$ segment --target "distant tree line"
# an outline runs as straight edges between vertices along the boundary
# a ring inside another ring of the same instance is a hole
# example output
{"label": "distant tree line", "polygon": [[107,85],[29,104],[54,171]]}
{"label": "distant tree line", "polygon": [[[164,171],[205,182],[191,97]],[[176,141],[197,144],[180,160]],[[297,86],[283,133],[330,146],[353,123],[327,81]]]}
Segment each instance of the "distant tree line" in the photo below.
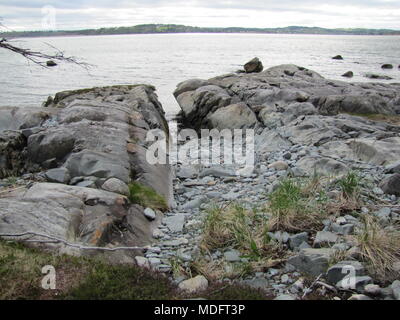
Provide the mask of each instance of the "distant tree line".
{"label": "distant tree line", "polygon": [[143,24],[129,27],[121,27],[79,30],[69,31],[38,31],[12,32],[0,33],[0,37],[42,37],[51,36],[88,35],[143,34],[178,33],[255,33],[278,34],[311,34],[334,35],[400,35],[400,30],[380,29],[363,29],[359,28],[355,29],[330,29],[315,27],[310,27],[292,26],[281,28],[242,28],[238,27],[222,28],[206,28],[172,24]]}

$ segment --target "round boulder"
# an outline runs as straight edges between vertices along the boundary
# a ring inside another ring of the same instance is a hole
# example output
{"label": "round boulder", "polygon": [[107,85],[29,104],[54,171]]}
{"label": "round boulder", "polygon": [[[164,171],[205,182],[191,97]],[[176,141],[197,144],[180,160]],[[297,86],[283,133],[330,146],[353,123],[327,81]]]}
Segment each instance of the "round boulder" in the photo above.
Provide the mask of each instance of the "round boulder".
{"label": "round boulder", "polygon": [[110,178],[102,185],[102,189],[107,191],[119,194],[128,196],[129,194],[129,189],[127,185],[122,181],[118,179],[114,178]]}

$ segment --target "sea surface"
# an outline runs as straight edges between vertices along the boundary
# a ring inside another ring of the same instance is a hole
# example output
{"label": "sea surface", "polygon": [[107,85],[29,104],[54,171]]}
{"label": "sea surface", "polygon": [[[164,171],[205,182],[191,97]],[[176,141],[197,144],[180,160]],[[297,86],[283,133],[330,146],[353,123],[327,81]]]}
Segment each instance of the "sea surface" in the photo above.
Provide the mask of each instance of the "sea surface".
{"label": "sea surface", "polygon": [[[65,56],[75,56],[79,60],[93,65],[89,70],[70,64],[62,64],[52,69],[45,69],[31,63],[19,55],[0,49],[0,106],[40,106],[48,96],[64,90],[121,84],[147,83],[156,86],[158,95],[168,115],[172,117],[179,109],[172,93],[179,82],[193,78],[207,79],[219,75],[233,72],[241,68],[244,63],[256,56],[260,58],[266,68],[281,64],[296,64],[313,70],[328,78],[349,81],[371,81],[363,76],[368,72],[387,75],[395,79],[390,81],[377,80],[383,82],[400,82],[400,36],[355,36],[232,34],[154,34],[152,35],[136,35],[40,38],[14,39],[15,44],[27,48],[51,53],[55,47],[65,52]],[[352,80],[345,79],[340,76],[350,69],[356,74]],[[390,63],[394,65],[394,70],[381,70],[381,64]],[[343,61],[330,59],[338,53],[344,57]]]}

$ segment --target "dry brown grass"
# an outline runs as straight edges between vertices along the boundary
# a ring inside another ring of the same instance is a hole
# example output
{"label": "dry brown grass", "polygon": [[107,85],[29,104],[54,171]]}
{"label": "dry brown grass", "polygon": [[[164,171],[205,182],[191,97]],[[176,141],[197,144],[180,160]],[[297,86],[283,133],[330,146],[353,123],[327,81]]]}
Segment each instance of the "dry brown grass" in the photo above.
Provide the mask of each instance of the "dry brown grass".
{"label": "dry brown grass", "polygon": [[400,278],[400,272],[394,268],[395,263],[400,263],[400,230],[393,228],[383,228],[375,218],[371,216],[366,216],[364,219],[364,226],[354,238],[355,241],[361,252],[361,255],[364,261],[368,264],[370,273],[374,275],[378,279],[385,282]]}

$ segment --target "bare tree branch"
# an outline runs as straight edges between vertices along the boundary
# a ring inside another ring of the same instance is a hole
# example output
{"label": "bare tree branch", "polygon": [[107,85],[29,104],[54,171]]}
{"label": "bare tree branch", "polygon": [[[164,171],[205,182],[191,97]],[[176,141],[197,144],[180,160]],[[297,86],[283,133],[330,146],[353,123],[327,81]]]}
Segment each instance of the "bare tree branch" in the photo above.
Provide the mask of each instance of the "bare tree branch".
{"label": "bare tree branch", "polygon": [[[12,44],[10,39],[4,38],[0,38],[0,48],[6,49],[15,53],[21,55],[33,63],[45,68],[49,67],[48,61],[52,61],[65,62],[75,64],[80,66],[88,70],[92,65],[84,62],[79,61],[78,58],[65,56],[64,52],[47,43],[45,44],[54,50],[55,50],[55,54],[48,54],[41,52],[35,51]],[[0,17],[0,27],[9,31],[14,31],[7,27],[1,22],[3,19]]]}
{"label": "bare tree branch", "polygon": [[6,49],[15,53],[21,55],[30,61],[42,67],[47,68],[48,66],[47,61],[54,61],[65,62],[74,64],[78,65],[87,69],[91,67],[91,65],[87,63],[78,61],[78,58],[65,56],[64,52],[59,50],[56,48],[48,44],[47,45],[57,51],[53,54],[48,54],[37,51],[34,51],[30,49],[24,48],[11,44],[9,39],[3,38],[0,41],[0,48]]}

